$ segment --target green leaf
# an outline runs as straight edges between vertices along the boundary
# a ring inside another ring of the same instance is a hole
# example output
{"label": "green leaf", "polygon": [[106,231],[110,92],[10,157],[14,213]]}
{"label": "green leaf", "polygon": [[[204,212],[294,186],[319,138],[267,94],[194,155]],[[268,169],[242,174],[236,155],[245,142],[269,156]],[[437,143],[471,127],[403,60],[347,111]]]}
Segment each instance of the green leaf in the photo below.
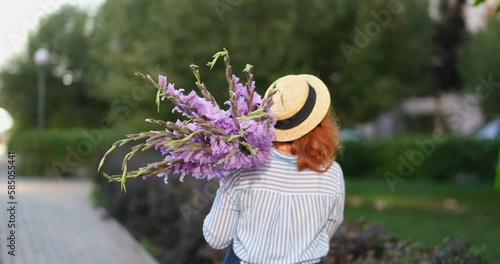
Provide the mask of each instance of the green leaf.
{"label": "green leaf", "polygon": [[253,65],[249,64],[246,64],[246,66],[242,72],[248,72],[252,70],[253,69]]}
{"label": "green leaf", "polygon": [[474,5],[476,6],[486,1],[484,0],[475,0]]}
{"label": "green leaf", "polygon": [[213,55],[213,59],[214,58],[210,63],[209,61],[207,64],[208,67],[209,65],[211,70],[220,56],[224,56],[223,57],[228,55],[228,51],[224,46],[223,51],[220,51]]}
{"label": "green leaf", "polygon": [[160,104],[161,90],[158,90],[157,92],[156,99],[157,110],[159,113],[160,109]]}
{"label": "green leaf", "polygon": [[106,156],[112,152],[116,147],[116,146],[114,143],[111,148],[105,153],[101,160],[99,164],[98,169],[97,171],[99,172],[103,165],[105,160]]}
{"label": "green leaf", "polygon": [[100,161],[100,163],[99,163],[97,171],[99,172],[102,167],[104,163],[105,157],[103,157]]}
{"label": "green leaf", "polygon": [[246,147],[249,152],[253,155],[256,155],[257,153],[255,149],[248,143],[244,141],[241,141],[240,144]]}
{"label": "green leaf", "polygon": [[126,184],[125,186],[127,171],[127,164],[125,163],[122,175],[121,182],[121,190],[123,190],[126,194]]}

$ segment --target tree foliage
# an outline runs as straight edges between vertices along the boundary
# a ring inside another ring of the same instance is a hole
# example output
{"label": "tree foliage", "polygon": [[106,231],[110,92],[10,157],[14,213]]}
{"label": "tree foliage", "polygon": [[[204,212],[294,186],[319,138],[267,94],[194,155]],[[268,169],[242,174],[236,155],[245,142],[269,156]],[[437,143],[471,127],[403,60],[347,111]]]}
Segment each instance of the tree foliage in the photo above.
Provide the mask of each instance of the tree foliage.
{"label": "tree foliage", "polygon": [[464,80],[470,92],[475,95],[488,119],[492,119],[500,116],[500,74],[497,73],[500,68],[500,18],[494,16],[489,19],[487,29],[478,33],[472,37],[466,48],[465,54],[460,66]]}
{"label": "tree foliage", "polygon": [[434,50],[432,60],[432,76],[433,82],[437,89],[437,93],[462,89],[462,82],[458,68],[459,57],[462,45],[466,36],[465,24],[463,11],[466,0],[457,0],[453,1],[441,0],[439,2],[440,17],[436,25],[436,29],[433,36],[433,48]]}
{"label": "tree foliage", "polygon": [[[90,48],[89,41],[89,17],[85,12],[70,6],[65,6],[41,20],[39,28],[29,36],[27,47],[25,52],[12,59],[0,74],[1,84],[2,103],[14,116],[17,128],[30,128],[36,126],[37,108],[37,67],[34,63],[32,57],[37,49],[43,47],[47,48],[51,54],[51,60],[48,66],[46,85],[46,123],[48,127],[65,127],[82,126],[92,127],[97,121],[100,112],[106,110],[107,106],[100,101],[91,96],[90,92],[94,86],[89,74],[93,63],[89,53]],[[63,79],[66,74],[66,84],[63,83]]]}
{"label": "tree foliage", "polygon": [[[427,86],[423,77],[430,61],[429,45],[432,31],[425,3],[413,1],[310,1],[305,9],[302,1],[264,1],[260,0],[201,2],[192,0],[182,1],[127,1],[107,0],[96,18],[95,38],[100,48],[98,57],[104,61],[102,79],[103,97],[116,97],[123,93],[129,93],[138,83],[130,73],[137,69],[145,69],[154,74],[162,72],[177,84],[190,89],[194,80],[187,66],[191,63],[203,65],[213,52],[224,45],[231,51],[235,69],[243,69],[246,62],[255,65],[258,89],[262,92],[277,78],[283,75],[297,73],[311,73],[320,76],[330,88],[336,110],[344,124],[368,120],[398,103],[404,97],[427,94]],[[365,47],[356,47],[360,51],[347,59],[340,46],[343,42],[355,46],[356,29],[366,31],[370,22],[380,28]],[[225,82],[202,67],[202,72],[208,87],[219,100],[227,99]],[[395,2],[403,7],[400,13],[391,15],[383,25],[372,14],[387,11],[390,2]],[[149,100],[143,100],[139,108],[148,113],[155,109]]]}
{"label": "tree foliage", "polygon": [[[112,117],[126,127],[141,127],[145,117],[170,119],[172,114],[165,110],[158,114],[153,103],[154,93],[145,89],[143,83],[132,74],[136,70],[154,75],[164,74],[179,87],[194,89],[194,78],[189,68],[190,63],[200,65],[202,76],[208,88],[221,103],[227,98],[227,85],[222,75],[211,73],[208,68],[203,66],[213,53],[225,46],[231,53],[234,70],[242,70],[247,62],[254,65],[257,90],[262,93],[278,77],[288,74],[310,73],[319,76],[331,90],[334,107],[344,126],[372,119],[382,112],[390,109],[406,97],[426,95],[431,91],[425,77],[431,60],[429,47],[431,43],[432,27],[425,1],[395,0],[365,1],[333,1],[315,0],[309,1],[306,9],[302,1],[295,0],[195,1],[153,0],[141,1],[106,0],[92,19],[80,10],[67,7],[48,17],[30,39],[28,55],[44,43],[59,58],[51,64],[53,70],[63,66],[74,73],[82,77],[69,87],[62,86],[59,76],[51,75],[49,86],[54,93],[50,94],[50,126],[98,125],[100,119]],[[2,73],[3,86],[11,103],[10,110],[15,110],[27,126],[32,123],[35,109],[26,110],[19,106],[25,103],[33,104],[35,99],[36,68],[29,59],[18,58],[13,64],[18,71],[7,70]],[[222,65],[217,65],[212,71],[222,71]],[[394,6],[401,7],[399,12],[391,11]],[[351,54],[341,47],[351,47]],[[22,81],[23,90],[16,89]]]}

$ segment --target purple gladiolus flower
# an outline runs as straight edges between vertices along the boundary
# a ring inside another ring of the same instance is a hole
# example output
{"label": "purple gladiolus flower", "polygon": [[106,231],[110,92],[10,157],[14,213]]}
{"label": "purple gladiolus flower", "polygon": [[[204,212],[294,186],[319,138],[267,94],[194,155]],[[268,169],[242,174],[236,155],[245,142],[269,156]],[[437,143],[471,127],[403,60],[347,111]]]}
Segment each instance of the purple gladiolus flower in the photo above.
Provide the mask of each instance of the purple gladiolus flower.
{"label": "purple gladiolus flower", "polygon": [[[255,82],[253,81],[252,66],[248,65],[245,71],[247,79],[245,83],[241,82],[239,78],[231,73],[231,67],[225,59],[226,66],[226,77],[229,81],[229,100],[224,103],[227,109],[222,109],[217,103],[201,81],[196,66],[191,66],[198,80],[196,84],[203,96],[199,96],[194,90],[186,94],[184,89],[176,89],[174,83],[169,83],[166,76],[160,75],[157,82],[150,76],[139,75],[147,80],[158,88],[157,103],[159,108],[159,102],[168,99],[176,106],[171,111],[181,113],[186,119],[173,122],[147,119],[147,121],[164,126],[164,131],[152,131],[129,135],[124,139],[116,142],[103,158],[101,166],[107,154],[115,148],[131,141],[146,139],[145,143],[137,144],[124,159],[122,175],[107,176],[110,180],[122,182],[122,188],[126,179],[138,177],[146,179],[154,175],[164,178],[166,184],[170,175],[178,175],[182,182],[186,174],[198,179],[211,179],[216,178],[227,179],[234,171],[247,169],[265,164],[270,155],[274,138],[274,125],[276,121],[270,110],[272,103],[272,97],[276,90],[269,94],[264,98],[255,91]],[[137,151],[153,148],[163,154],[163,160],[152,163],[135,171],[127,172],[126,163]],[[222,56],[228,56],[227,49],[215,55]]]}

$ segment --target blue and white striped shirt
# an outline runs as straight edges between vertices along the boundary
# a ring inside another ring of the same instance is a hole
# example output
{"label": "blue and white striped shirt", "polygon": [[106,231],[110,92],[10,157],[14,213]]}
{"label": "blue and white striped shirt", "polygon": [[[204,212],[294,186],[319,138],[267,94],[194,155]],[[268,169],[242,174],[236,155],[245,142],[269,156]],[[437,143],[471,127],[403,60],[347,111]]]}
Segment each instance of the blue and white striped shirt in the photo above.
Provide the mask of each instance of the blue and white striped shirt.
{"label": "blue and white striped shirt", "polygon": [[343,215],[345,191],[343,174],[339,164],[335,162],[325,173],[319,173],[311,170],[297,171],[297,157],[273,149],[270,161],[263,166],[249,170],[237,173],[221,184],[210,212],[206,217],[203,226],[203,233],[206,240],[212,248],[219,249],[225,248],[232,243],[235,254],[245,263],[315,263],[328,253],[330,238],[343,220]]}

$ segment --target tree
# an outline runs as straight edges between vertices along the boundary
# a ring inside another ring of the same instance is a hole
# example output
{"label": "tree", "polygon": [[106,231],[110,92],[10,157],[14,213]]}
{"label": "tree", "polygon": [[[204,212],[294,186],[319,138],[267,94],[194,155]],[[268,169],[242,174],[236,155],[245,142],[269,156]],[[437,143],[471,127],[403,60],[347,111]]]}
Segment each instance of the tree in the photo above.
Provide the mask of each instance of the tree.
{"label": "tree", "polygon": [[435,116],[435,129],[444,130],[443,114],[441,102],[441,95],[446,92],[460,90],[462,86],[462,81],[459,73],[458,66],[460,49],[465,39],[465,22],[463,16],[463,7],[466,0],[440,0],[439,3],[440,16],[436,24],[436,30],[433,37],[434,47],[434,51],[432,57],[432,70],[431,77],[436,88],[435,92],[436,102],[437,102]]}
{"label": "tree", "polygon": [[[351,120],[354,122],[367,121],[377,117],[381,112],[388,111],[401,102],[404,98],[427,95],[431,92],[425,80],[425,72],[429,68],[431,37],[432,30],[431,21],[428,15],[426,1],[365,1],[356,6],[357,11],[355,24],[348,34],[348,44],[353,43],[359,50],[352,58],[351,62],[335,60],[335,67],[330,71],[338,74],[334,79],[340,79],[333,83],[334,99],[340,105],[339,110],[343,122]],[[390,3],[399,3],[401,12],[391,12],[387,9]],[[383,15],[384,11],[390,13],[390,18],[384,20]],[[376,33],[374,23],[380,27],[380,32]]]}
{"label": "tree", "polygon": [[36,127],[36,112],[37,98],[37,68],[34,64],[32,57],[36,50],[41,47],[47,48],[51,54],[51,60],[47,73],[46,106],[46,125],[50,128],[80,126],[87,127],[94,127],[108,107],[103,102],[95,99],[91,94],[94,84],[89,76],[94,63],[88,55],[91,48],[89,44],[90,22],[88,15],[83,11],[71,6],[63,6],[62,8],[42,19],[39,28],[29,36],[27,48],[25,52],[11,60],[6,68],[0,72],[0,78],[2,82],[1,91],[4,106],[13,114],[16,121],[16,126],[20,129]]}
{"label": "tree", "polygon": [[[309,1],[306,9],[301,1],[265,1],[259,0],[202,2],[193,0],[179,1],[127,1],[107,0],[96,16],[93,38],[99,48],[94,55],[101,61],[98,85],[103,98],[116,98],[124,94],[130,94],[140,82],[132,74],[133,70],[147,71],[153,75],[162,72],[178,85],[192,89],[194,79],[188,67],[191,62],[200,65],[204,79],[208,87],[219,100],[227,99],[227,85],[222,74],[215,72],[223,69],[220,65],[210,72],[203,65],[214,52],[224,46],[229,49],[236,74],[247,62],[254,65],[258,91],[263,92],[277,78],[285,74],[310,73],[318,75],[331,88],[334,105],[343,123],[347,125],[371,119],[381,112],[386,111],[406,97],[430,93],[423,77],[430,60],[429,46],[431,29],[426,3],[406,0],[398,1],[330,1],[317,0]],[[133,114],[126,119],[136,125],[146,116],[160,116],[168,119],[171,114],[164,112],[156,115],[151,95],[143,100],[139,100]],[[374,23],[381,30],[370,38],[367,47],[356,47],[355,39],[359,29],[363,31]],[[383,16],[392,2],[402,5],[402,12],[390,13],[389,19]],[[342,48],[343,43],[360,50],[347,59]]]}
{"label": "tree", "polygon": [[500,75],[497,73],[500,68],[500,55],[498,52],[500,49],[500,21],[498,17],[492,16],[489,20],[486,29],[473,35],[466,48],[465,53],[460,65],[460,69],[466,85],[469,91],[476,96],[485,115],[488,120],[500,117]]}

